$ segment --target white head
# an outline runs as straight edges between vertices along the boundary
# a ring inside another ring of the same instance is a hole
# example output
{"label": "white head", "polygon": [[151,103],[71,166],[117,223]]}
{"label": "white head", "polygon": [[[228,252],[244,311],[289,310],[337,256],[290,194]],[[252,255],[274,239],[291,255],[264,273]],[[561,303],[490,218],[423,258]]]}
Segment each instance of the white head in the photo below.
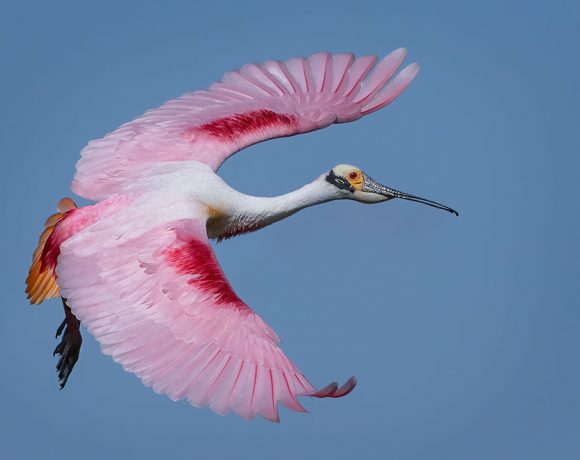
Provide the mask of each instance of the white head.
{"label": "white head", "polygon": [[439,203],[413,195],[382,185],[366,174],[358,167],[346,164],[341,164],[336,166],[325,176],[325,180],[339,189],[344,199],[352,199],[364,203],[376,203],[390,200],[396,198],[419,202],[458,215],[457,211]]}

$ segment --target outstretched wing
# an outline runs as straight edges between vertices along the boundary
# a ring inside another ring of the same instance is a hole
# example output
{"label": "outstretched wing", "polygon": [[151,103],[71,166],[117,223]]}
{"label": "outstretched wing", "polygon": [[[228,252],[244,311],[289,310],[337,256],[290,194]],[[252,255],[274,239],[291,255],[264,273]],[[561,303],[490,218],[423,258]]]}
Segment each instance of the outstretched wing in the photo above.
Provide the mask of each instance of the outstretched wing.
{"label": "outstretched wing", "polygon": [[207,239],[204,220],[180,219],[145,230],[126,225],[128,233],[124,234],[117,216],[87,229],[63,243],[58,261],[57,274],[61,292],[75,315],[100,342],[103,352],[110,355],[128,371],[135,373],[145,384],[175,400],[186,399],[195,406],[209,405],[215,412],[222,414],[232,411],[247,419],[260,415],[271,421],[278,421],[278,402],[295,411],[304,411],[297,399],[298,394],[322,397],[339,397],[353,389],[355,381],[338,390],[334,383],[318,393],[277,346],[278,338],[273,330],[236,295],[221,270]]}
{"label": "outstretched wing", "polygon": [[232,154],[250,145],[267,139],[303,133],[322,128],[331,124],[353,121],[388,104],[402,92],[418,73],[419,65],[412,64],[403,69],[395,78],[391,79],[405,57],[406,49],[397,49],[387,56],[370,72],[376,62],[376,57],[370,56],[356,58],[351,54],[337,54],[319,53],[306,58],[295,58],[284,62],[274,61],[247,65],[236,71],[226,73],[222,81],[213,85],[207,90],[186,94],[144,114],[101,139],[91,142],[83,149],[72,185],[73,192],[89,199],[98,200],[123,191],[136,179],[155,173],[155,164],[160,162],[193,160],[209,164],[215,171]]}

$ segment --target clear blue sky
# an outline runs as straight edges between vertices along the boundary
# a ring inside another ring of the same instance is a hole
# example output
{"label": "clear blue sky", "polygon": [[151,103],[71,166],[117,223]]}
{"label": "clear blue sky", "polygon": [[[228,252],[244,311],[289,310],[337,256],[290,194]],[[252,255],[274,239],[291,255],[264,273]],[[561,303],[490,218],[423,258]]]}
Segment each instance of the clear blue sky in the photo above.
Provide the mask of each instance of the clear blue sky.
{"label": "clear blue sky", "polygon": [[[298,458],[468,459],[580,459],[579,277],[580,65],[580,7],[578,2],[427,2],[332,2],[83,2],[4,2],[0,16],[2,201],[2,271],[0,453],[1,458],[196,458],[294,459]],[[156,395],[98,350],[95,340],[86,335],[81,357],[65,391],[59,391],[51,353],[63,311],[56,300],[35,308],[28,306],[23,291],[26,272],[43,222],[67,191],[81,147],[141,113],[181,93],[206,87],[228,70],[250,62],[306,55],[322,50],[384,54],[401,45],[409,49],[408,62],[420,61],[422,72],[401,98],[386,109],[353,124],[255,146],[226,163],[220,173],[233,186],[247,193],[273,195],[296,189],[339,162],[353,163],[387,184],[449,204],[461,212],[460,218],[406,201],[373,206],[341,201],[310,209],[265,230],[220,244],[216,252],[236,291],[275,328],[284,342],[284,350],[317,386],[358,375],[359,387],[343,400],[304,400],[310,415],[283,412],[281,425],[222,416]]]}

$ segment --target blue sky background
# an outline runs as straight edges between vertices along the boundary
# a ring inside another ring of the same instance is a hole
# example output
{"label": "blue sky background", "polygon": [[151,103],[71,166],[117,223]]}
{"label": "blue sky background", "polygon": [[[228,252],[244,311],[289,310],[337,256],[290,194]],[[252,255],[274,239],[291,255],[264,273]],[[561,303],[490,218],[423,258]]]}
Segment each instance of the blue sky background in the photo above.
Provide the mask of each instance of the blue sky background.
{"label": "blue sky background", "polygon": [[[0,457],[5,458],[215,458],[286,458],[491,459],[580,459],[579,277],[580,225],[578,182],[580,167],[580,7],[578,2],[491,1],[487,2],[345,2],[325,2],[84,2],[3,2],[0,18],[2,201],[2,291],[4,298],[0,324]],[[254,146],[226,163],[220,173],[231,185],[247,193],[273,195],[293,190],[340,162],[354,163],[384,183],[449,204],[461,212],[460,218],[406,201],[373,206],[340,201],[310,209],[265,230],[220,244],[216,253],[236,291],[282,336],[285,351],[317,386],[357,374],[360,384],[351,395],[340,400],[304,400],[309,416],[283,410],[281,425],[222,416],[156,395],[98,350],[95,340],[86,335],[81,357],[65,391],[59,391],[51,353],[63,310],[56,299],[34,309],[26,304],[23,284],[42,223],[68,189],[80,149],[87,143],[168,99],[209,85],[226,71],[249,62],[306,55],[322,50],[384,54],[402,45],[409,49],[408,62],[420,61],[422,72],[401,98],[386,109],[352,124]]]}

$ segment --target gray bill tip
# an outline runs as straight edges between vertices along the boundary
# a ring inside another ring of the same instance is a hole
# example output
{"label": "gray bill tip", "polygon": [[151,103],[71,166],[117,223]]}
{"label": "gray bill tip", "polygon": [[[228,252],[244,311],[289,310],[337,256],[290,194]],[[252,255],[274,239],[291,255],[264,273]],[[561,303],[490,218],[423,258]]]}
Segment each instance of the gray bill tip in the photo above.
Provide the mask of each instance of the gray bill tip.
{"label": "gray bill tip", "polygon": [[437,202],[413,195],[402,192],[397,192],[395,197],[410,201],[421,203],[429,206],[449,212],[453,214],[458,217],[459,213],[454,209],[452,208]]}

